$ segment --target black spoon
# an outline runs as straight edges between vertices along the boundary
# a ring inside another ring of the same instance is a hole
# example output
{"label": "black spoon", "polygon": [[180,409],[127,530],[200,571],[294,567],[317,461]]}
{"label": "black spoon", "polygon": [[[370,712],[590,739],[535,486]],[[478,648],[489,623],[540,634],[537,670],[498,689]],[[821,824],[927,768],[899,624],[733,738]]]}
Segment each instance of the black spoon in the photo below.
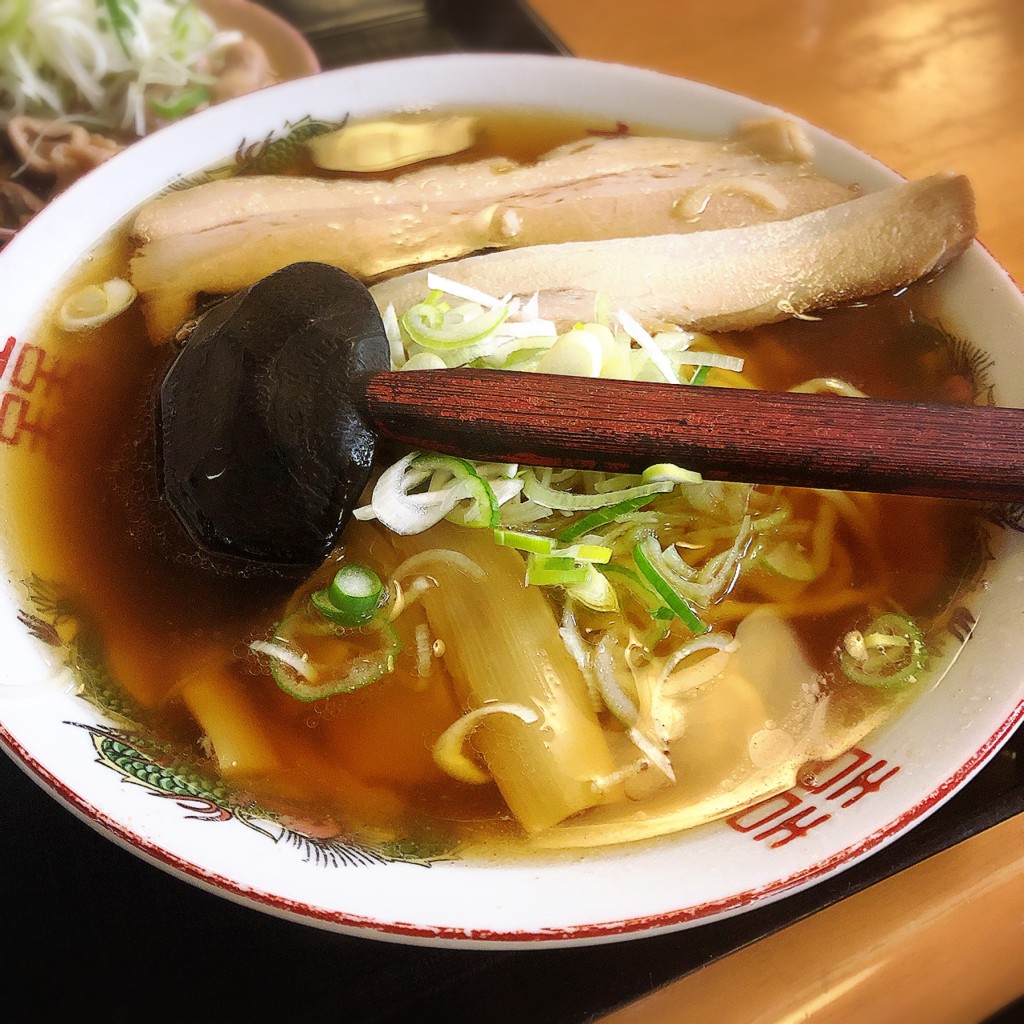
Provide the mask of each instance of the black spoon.
{"label": "black spoon", "polygon": [[374,301],[365,287],[343,271],[319,263],[292,264],[217,305],[202,318],[163,380],[159,398],[158,441],[163,496],[193,538],[204,550],[235,565],[300,575],[321,562],[335,544],[368,482],[379,438],[483,460],[636,472],[655,462],[675,462],[712,479],[1012,502],[1024,502],[1024,410],[957,406],[656,384],[460,369],[391,374],[388,342]]}

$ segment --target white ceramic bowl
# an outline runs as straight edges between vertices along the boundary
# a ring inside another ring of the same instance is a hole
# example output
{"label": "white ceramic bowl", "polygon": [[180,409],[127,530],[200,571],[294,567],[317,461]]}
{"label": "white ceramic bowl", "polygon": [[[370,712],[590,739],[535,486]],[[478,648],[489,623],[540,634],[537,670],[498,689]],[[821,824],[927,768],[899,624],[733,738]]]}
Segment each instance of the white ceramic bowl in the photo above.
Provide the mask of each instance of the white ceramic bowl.
{"label": "white ceramic bowl", "polygon": [[[113,840],[179,877],[249,905],[313,925],[394,940],[441,944],[527,946],[609,941],[698,925],[777,899],[841,871],[897,838],[941,804],[989,759],[1024,714],[1024,641],[1019,594],[1024,572],[1024,538],[1006,529],[970,608],[979,624],[946,680],[827,772],[816,789],[797,789],[733,819],[658,842],[508,865],[376,861],[344,849],[326,850],[284,842],[282,827],[267,821],[257,830],[231,814],[211,825],[216,803],[120,763],[109,726],[88,703],[68,692],[58,653],[38,641],[19,620],[22,599],[11,580],[0,594],[0,736],[7,751],[56,798]],[[156,134],[115,158],[57,199],[0,254],[0,459],[32,412],[33,396],[17,373],[37,315],[62,280],[123,215],[169,183],[231,157],[241,143],[263,139],[308,115],[330,121],[428,105],[550,110],[657,125],[697,135],[728,134],[741,119],[777,112],[735,95],[650,72],[568,58],[488,55],[424,58],[356,67],[297,81],[218,107]],[[1019,338],[1024,336],[1024,302],[1016,287],[978,244],[941,280],[945,326],[992,354],[999,405],[1024,405]],[[840,141],[809,127],[824,173],[872,189],[894,182],[894,173]]]}

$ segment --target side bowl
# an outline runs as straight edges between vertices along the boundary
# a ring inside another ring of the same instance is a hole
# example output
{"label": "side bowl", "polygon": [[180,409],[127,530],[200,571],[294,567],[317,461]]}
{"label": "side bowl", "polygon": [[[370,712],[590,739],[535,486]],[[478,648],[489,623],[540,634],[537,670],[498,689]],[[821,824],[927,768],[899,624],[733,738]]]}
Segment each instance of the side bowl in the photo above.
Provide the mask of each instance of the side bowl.
{"label": "side bowl", "polygon": [[[985,764],[1024,716],[1024,644],[1015,597],[1024,573],[1024,538],[1004,527],[970,611],[978,626],[945,680],[815,781],[725,821],[636,847],[491,863],[389,859],[291,834],[277,823],[248,819],[139,758],[129,739],[70,686],[65,657],[29,627],[22,576],[6,556],[0,605],[0,740],[10,756],[60,802],[121,846],[200,887],[273,914],[342,932],[433,945],[528,947],[614,941],[699,925],[778,899],[841,871],[892,841],[937,808]],[[694,135],[725,135],[744,119],[781,113],[749,99],[651,72],[563,57],[477,55],[418,58],[351,68],[290,82],[207,111],[155,134],[117,156],[57,198],[0,253],[0,459],[31,457],[33,424],[39,424],[46,388],[36,388],[48,354],[31,343],[38,318],[65,278],[131,211],[153,194],[268,139],[283,138],[306,117],[333,122],[398,110],[465,107],[556,112],[641,123]],[[1020,374],[1024,297],[978,243],[941,280],[939,317],[947,328],[991,356],[1000,405],[1024,405],[1024,378]],[[892,170],[809,125],[823,173],[871,190],[899,180]],[[7,553],[19,544],[6,508],[0,521]]]}
{"label": "side bowl", "polygon": [[201,0],[200,7],[223,29],[238,30],[259,42],[266,52],[275,73],[282,82],[313,75],[321,70],[319,60],[313,48],[303,35],[289,23],[270,10],[249,0]]}

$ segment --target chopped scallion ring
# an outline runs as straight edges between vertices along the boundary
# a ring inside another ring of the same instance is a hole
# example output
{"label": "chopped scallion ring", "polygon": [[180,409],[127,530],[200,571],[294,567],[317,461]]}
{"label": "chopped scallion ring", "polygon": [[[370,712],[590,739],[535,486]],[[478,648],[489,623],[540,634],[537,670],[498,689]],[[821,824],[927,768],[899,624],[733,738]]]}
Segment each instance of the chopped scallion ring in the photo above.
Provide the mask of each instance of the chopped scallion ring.
{"label": "chopped scallion ring", "polygon": [[150,104],[154,111],[162,117],[169,120],[180,118],[205,103],[209,102],[210,94],[205,85],[195,84],[166,100],[162,100],[155,97],[150,100]]}
{"label": "chopped scallion ring", "polygon": [[252,644],[252,649],[268,657],[272,676],[280,689],[297,700],[311,702],[360,689],[391,673],[401,649],[401,642],[395,629],[384,616],[375,616],[360,627],[349,628],[333,625],[324,630],[324,620],[304,609],[291,614],[277,625],[272,643]]}
{"label": "chopped scallion ring", "polygon": [[858,684],[885,689],[912,685],[918,681],[927,664],[928,656],[923,634],[915,621],[907,616],[889,612],[877,615],[863,631],[851,631],[844,639],[844,649],[840,655],[840,667],[848,679]]}
{"label": "chopped scallion ring", "polygon": [[584,562],[605,564],[611,559],[612,549],[603,545],[589,544],[575,544],[566,548],[554,549],[550,553],[556,556],[565,556],[570,557],[579,562]]}
{"label": "chopped scallion ring", "polygon": [[380,604],[384,589],[380,577],[371,569],[359,563],[351,563],[342,566],[327,589],[315,592],[311,598],[313,605],[326,617],[339,625],[351,627],[365,623],[373,616]]}
{"label": "chopped scallion ring", "polygon": [[791,540],[784,539],[769,546],[761,556],[761,562],[764,567],[774,574],[794,581],[809,582],[815,579],[818,573],[809,555],[799,546]]}
{"label": "chopped scallion ring", "polygon": [[412,340],[425,348],[440,351],[467,347],[483,340],[496,331],[509,315],[508,307],[504,305],[485,311],[470,319],[454,323],[440,307],[421,303],[411,308],[400,320]]}
{"label": "chopped scallion ring", "polygon": [[581,327],[562,334],[540,359],[537,368],[538,372],[580,377],[597,377],[601,374],[603,359],[603,350],[600,340],[593,334]]}
{"label": "chopped scallion ring", "polygon": [[112,278],[100,284],[87,285],[76,291],[65,300],[60,310],[60,323],[65,330],[77,332],[86,331],[97,327],[121,314],[135,301],[137,290],[127,281],[121,278]]}
{"label": "chopped scallion ring", "polygon": [[494,532],[495,541],[500,545],[528,552],[539,554],[550,554],[555,544],[551,538],[540,535],[506,529],[496,528]]}
{"label": "chopped scallion ring", "polygon": [[570,583],[565,586],[566,594],[573,600],[598,612],[612,612],[617,610],[620,605],[614,588],[608,579],[591,563],[587,563],[583,567],[587,574],[586,579],[579,583]]}
{"label": "chopped scallion ring", "polygon": [[739,373],[744,369],[744,359],[718,352],[691,351],[679,355],[679,362],[684,365],[690,365],[710,368],[715,367]]}
{"label": "chopped scallion ring", "polygon": [[20,35],[26,23],[29,11],[29,0],[9,0],[5,7],[0,6],[0,44],[5,44]]}
{"label": "chopped scallion ring", "polygon": [[[419,534],[447,517],[463,525],[483,527],[496,527],[500,520],[498,501],[493,489],[468,461],[449,456],[420,453],[410,453],[384,471],[373,489],[370,506],[358,509],[353,513],[356,519],[377,519],[387,528],[400,535]],[[417,491],[437,471],[447,472],[453,480],[449,486],[439,490]],[[457,506],[468,501],[468,510],[457,510]]]}
{"label": "chopped scallion ring", "polygon": [[647,330],[630,315],[623,310],[619,310],[616,315],[623,329],[644,351],[667,382],[674,384],[679,384],[680,380],[666,357]]}
{"label": "chopped scallion ring", "polygon": [[528,557],[526,579],[527,585],[550,586],[562,586],[585,583],[588,578],[588,567],[579,565],[572,557],[560,556],[545,556],[532,554]]}
{"label": "chopped scallion ring", "polygon": [[474,302],[486,308],[495,308],[505,304],[502,300],[472,287],[442,276],[432,271],[428,271],[426,277],[427,286],[437,295],[447,294],[465,301]]}
{"label": "chopped scallion ring", "polygon": [[633,594],[636,598],[646,609],[652,618],[667,621],[676,617],[674,612],[664,604],[660,597],[640,575],[630,568],[614,564],[609,564],[600,567],[599,571],[606,575],[610,575],[616,584]]}
{"label": "chopped scallion ring", "polygon": [[460,513],[453,509],[447,513],[447,517],[464,525],[478,527],[497,527],[499,520],[499,506],[493,489],[478,473],[472,462],[453,456],[420,453],[413,458],[411,465],[413,469],[448,472],[463,488],[465,497],[473,499],[469,511]]}

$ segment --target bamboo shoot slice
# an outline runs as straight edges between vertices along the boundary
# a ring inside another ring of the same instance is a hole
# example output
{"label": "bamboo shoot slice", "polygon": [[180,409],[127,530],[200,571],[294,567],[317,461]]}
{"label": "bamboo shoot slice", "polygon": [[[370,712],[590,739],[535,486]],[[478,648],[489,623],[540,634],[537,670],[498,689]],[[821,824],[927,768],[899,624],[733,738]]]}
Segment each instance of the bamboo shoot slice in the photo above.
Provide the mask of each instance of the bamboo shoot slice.
{"label": "bamboo shoot slice", "polygon": [[270,738],[266,733],[239,679],[232,673],[227,664],[212,662],[199,667],[181,682],[179,692],[181,698],[207,737],[221,773],[227,779],[245,779],[275,771],[280,767],[279,759]]}

